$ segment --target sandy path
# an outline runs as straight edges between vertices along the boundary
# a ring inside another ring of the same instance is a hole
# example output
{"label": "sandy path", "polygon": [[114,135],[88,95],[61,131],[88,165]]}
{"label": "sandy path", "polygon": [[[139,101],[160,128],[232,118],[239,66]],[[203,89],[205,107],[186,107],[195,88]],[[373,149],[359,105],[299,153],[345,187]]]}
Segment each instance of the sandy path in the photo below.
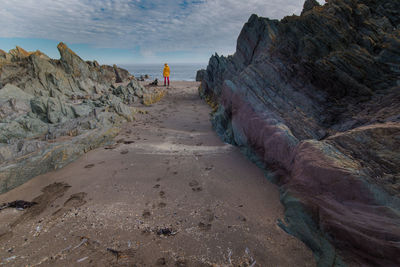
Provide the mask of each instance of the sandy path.
{"label": "sandy path", "polygon": [[211,128],[209,120],[210,108],[198,98],[197,91],[198,84],[194,82],[174,82],[166,98],[151,107],[139,107],[149,113],[138,115],[136,121],[125,125],[116,140],[118,144],[112,149],[99,148],[88,153],[75,162],[60,170],[36,177],[25,184],[0,196],[0,203],[21,199],[28,200],[36,199],[39,204],[25,211],[7,209],[0,211],[0,259],[3,264],[19,266],[27,265],[58,266],[158,266],[315,266],[311,251],[303,244],[280,229],[276,224],[277,219],[283,218],[283,208],[279,201],[278,189],[264,178],[262,171],[247,161],[237,148],[222,143]]}

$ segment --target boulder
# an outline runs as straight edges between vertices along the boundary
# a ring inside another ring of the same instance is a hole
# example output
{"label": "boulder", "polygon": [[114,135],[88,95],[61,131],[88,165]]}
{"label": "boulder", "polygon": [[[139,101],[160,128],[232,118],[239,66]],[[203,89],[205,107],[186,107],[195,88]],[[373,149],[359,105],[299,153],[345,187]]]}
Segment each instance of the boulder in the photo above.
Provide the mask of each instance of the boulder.
{"label": "boulder", "polygon": [[23,101],[30,101],[34,96],[25,92],[19,88],[11,84],[7,84],[2,88],[0,90],[0,99],[17,99]]}
{"label": "boulder", "polygon": [[30,106],[30,100],[34,97],[31,95],[26,93],[19,88],[10,84],[8,84],[1,89],[0,90],[0,122],[10,121],[18,117],[31,111]]}
{"label": "boulder", "polygon": [[103,96],[101,99],[102,103],[111,108],[118,114],[126,119],[126,120],[131,121],[133,120],[133,110],[129,107],[123,103],[122,99],[112,94],[108,94],[110,95]]}
{"label": "boulder", "polygon": [[196,81],[202,81],[205,75],[206,70],[204,69],[200,69],[202,70],[198,70],[196,74]]}
{"label": "boulder", "polygon": [[125,104],[130,104],[134,102],[136,97],[140,98],[143,98],[144,93],[148,93],[146,89],[140,84],[135,80],[131,80],[127,85],[120,85],[116,87],[112,88],[112,94],[122,99]]}
{"label": "boulder", "polygon": [[122,83],[124,81],[129,80],[127,79],[131,76],[129,72],[116,66],[117,65],[113,65],[113,69],[115,73],[115,82],[118,83]]}
{"label": "boulder", "polygon": [[30,101],[32,112],[34,113],[45,120],[47,117],[47,102],[48,104],[47,98],[43,97],[36,97]]}
{"label": "boulder", "polygon": [[74,114],[70,106],[65,104],[60,98],[56,98],[50,97],[47,100],[47,118],[50,123],[54,124],[67,121],[68,120],[74,118]]}
{"label": "boulder", "polygon": [[93,107],[90,106],[85,104],[82,104],[78,105],[72,105],[71,107],[73,112],[76,118],[77,117],[83,117],[87,116],[93,111]]}
{"label": "boulder", "polygon": [[18,140],[22,140],[28,138],[34,138],[40,136],[42,136],[46,134],[48,130],[48,125],[44,122],[39,119],[30,117],[25,115],[24,117],[20,117],[12,121],[4,123],[0,123],[0,143],[8,144],[14,143],[18,141]]}

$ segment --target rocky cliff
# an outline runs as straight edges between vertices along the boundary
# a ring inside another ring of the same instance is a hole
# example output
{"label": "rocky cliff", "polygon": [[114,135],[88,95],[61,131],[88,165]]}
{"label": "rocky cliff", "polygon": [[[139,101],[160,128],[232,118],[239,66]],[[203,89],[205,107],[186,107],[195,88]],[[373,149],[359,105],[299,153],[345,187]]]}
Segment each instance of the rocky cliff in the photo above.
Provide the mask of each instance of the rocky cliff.
{"label": "rocky cliff", "polygon": [[286,219],[278,223],[283,229],[304,241],[314,252],[320,266],[364,265],[400,266],[400,123],[400,2],[396,0],[330,0],[322,7],[314,0],[307,0],[300,16],[290,16],[278,21],[252,15],[239,34],[235,55],[226,57],[215,54],[211,57],[207,69],[203,74],[200,93],[215,109],[212,119],[213,126],[223,139],[240,147],[249,157],[266,170],[266,176],[281,187],[281,199],[286,209]]}
{"label": "rocky cliff", "polygon": [[[60,43],[57,47],[61,56],[60,60],[51,59],[40,51],[28,52],[18,46],[7,53],[0,49],[0,193],[7,191],[21,184],[34,176],[59,168],[76,159],[82,154],[92,149],[109,142],[118,132],[118,124],[133,119],[134,109],[128,106],[132,102],[143,101],[148,104],[149,92],[136,81],[127,71],[116,66],[101,66],[96,62],[85,62],[64,44]],[[120,85],[114,86],[117,82],[124,82]]]}

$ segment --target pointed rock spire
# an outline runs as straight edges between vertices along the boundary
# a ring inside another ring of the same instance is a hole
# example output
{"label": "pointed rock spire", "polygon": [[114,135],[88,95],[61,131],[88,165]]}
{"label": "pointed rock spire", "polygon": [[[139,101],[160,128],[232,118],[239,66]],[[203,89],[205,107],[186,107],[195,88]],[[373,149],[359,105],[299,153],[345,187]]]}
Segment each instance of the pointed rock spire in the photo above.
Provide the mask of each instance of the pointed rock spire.
{"label": "pointed rock spire", "polygon": [[302,9],[301,15],[305,14],[306,12],[310,11],[315,7],[320,6],[319,2],[315,0],[306,0],[303,6],[303,11]]}

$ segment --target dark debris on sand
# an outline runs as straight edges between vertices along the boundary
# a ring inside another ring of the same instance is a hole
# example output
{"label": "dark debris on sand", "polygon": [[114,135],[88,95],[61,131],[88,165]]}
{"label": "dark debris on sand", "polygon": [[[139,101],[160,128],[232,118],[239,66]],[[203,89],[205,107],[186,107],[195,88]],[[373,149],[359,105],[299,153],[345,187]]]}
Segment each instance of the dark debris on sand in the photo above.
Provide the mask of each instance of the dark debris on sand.
{"label": "dark debris on sand", "polygon": [[37,202],[32,202],[21,200],[17,200],[12,202],[6,203],[4,203],[0,205],[0,210],[2,210],[8,208],[15,208],[18,210],[24,210],[33,206],[37,204]]}

